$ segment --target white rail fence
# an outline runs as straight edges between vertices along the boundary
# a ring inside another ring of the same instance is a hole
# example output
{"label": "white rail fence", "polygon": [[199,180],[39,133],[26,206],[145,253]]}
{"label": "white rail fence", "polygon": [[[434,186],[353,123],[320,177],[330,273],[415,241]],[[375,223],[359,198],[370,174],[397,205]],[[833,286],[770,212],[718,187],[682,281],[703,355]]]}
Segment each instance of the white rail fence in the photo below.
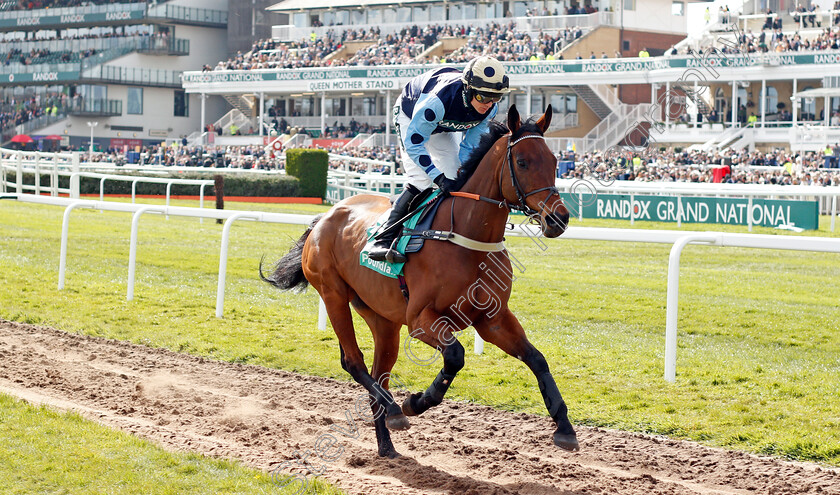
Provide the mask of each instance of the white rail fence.
{"label": "white rail fence", "polygon": [[[669,262],[667,291],[664,378],[670,382],[675,382],[679,291],[679,265],[681,252],[688,244],[702,244],[726,247],[736,247],[840,253],[840,239],[799,236],[785,236],[704,232],[689,233],[678,231],[570,227],[561,239],[659,243],[672,244]],[[65,207],[62,226],[58,289],[64,289],[70,213],[76,208],[88,208],[132,213],[132,223],[126,300],[133,300],[139,220],[143,214],[148,213],[204,218],[224,219],[217,288],[216,316],[222,318],[223,312],[227,255],[231,225],[238,220],[307,225],[312,221],[313,215],[280,214],[249,211],[219,210],[80,200],[26,194],[0,194],[0,199],[15,199],[26,202],[61,206]],[[519,225],[508,231],[507,235],[533,237],[533,233]],[[326,313],[322,301],[319,308],[318,328],[326,329]],[[474,351],[477,355],[483,352],[484,342],[476,333]]]}
{"label": "white rail fence", "polygon": [[184,207],[178,207],[84,200],[33,195],[29,194],[5,194],[0,199],[15,199],[23,202],[66,207],[63,216],[59,268],[58,289],[63,291],[65,284],[65,276],[67,264],[67,248],[69,240],[69,223],[71,213],[76,209],[82,208],[131,213],[132,218],[126,300],[132,300],[134,295],[134,287],[139,221],[143,214],[147,213],[200,218],[221,219],[225,220],[221,242],[217,292],[216,316],[222,318],[223,312],[228,245],[231,225],[238,220],[246,220],[273,223],[308,225],[315,216],[310,215],[271,213],[254,211],[221,210]]}

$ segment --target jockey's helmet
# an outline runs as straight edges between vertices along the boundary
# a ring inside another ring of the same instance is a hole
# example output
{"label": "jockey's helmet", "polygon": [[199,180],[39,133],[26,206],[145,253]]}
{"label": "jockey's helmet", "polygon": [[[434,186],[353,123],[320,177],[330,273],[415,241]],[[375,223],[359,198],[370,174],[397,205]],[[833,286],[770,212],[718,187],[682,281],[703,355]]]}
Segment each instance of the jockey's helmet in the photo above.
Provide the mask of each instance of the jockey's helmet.
{"label": "jockey's helmet", "polygon": [[487,56],[479,56],[468,63],[464,70],[461,78],[467,90],[472,90],[478,93],[491,93],[500,96],[510,91],[509,84],[509,80],[505,72],[504,66],[495,58]]}

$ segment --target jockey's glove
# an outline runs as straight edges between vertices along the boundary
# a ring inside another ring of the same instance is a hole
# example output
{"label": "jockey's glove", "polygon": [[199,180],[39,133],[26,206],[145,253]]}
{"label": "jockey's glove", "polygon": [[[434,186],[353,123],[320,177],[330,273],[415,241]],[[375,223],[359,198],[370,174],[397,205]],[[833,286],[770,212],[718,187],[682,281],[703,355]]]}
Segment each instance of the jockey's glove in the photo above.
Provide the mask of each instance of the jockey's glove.
{"label": "jockey's glove", "polygon": [[449,194],[450,192],[458,190],[458,184],[456,180],[451,179],[447,178],[443,173],[434,179],[434,183],[440,188],[441,192],[445,194]]}

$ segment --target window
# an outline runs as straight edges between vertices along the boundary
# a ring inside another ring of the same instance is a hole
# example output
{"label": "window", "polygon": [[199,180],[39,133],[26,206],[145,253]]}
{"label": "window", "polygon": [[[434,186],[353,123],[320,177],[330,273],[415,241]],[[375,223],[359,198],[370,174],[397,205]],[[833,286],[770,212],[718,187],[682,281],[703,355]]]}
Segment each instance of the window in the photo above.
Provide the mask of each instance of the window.
{"label": "window", "polygon": [[455,20],[462,19],[462,8],[460,4],[454,3],[449,5],[449,15],[448,20]]}
{"label": "window", "polygon": [[623,0],[623,9],[625,10],[634,11],[636,10],[635,5],[635,0]]}
{"label": "window", "polygon": [[369,9],[367,15],[367,23],[370,24],[377,24],[377,25],[382,23],[382,9]]}
{"label": "window", "polygon": [[186,94],[184,90],[174,90],[174,116],[179,117],[189,117],[189,98]]}
{"label": "window", "polygon": [[577,107],[578,99],[577,95],[573,94],[565,94],[566,104],[566,113],[577,113]]}
{"label": "window", "polygon": [[727,105],[726,98],[724,94],[724,90],[721,88],[717,88],[715,95],[715,109],[720,116],[722,116],[725,110]]}
{"label": "window", "polygon": [[684,14],[684,3],[680,1],[675,1],[672,3],[672,7],[671,14],[674,16],[683,16]]}
{"label": "window", "polygon": [[550,98],[550,104],[552,105],[552,109],[554,114],[561,114],[565,113],[565,106],[566,108],[565,97],[567,95],[561,94],[553,94]]}
{"label": "window", "polygon": [[[816,116],[816,105],[815,98],[800,98],[800,115],[802,121],[810,121],[815,120]],[[803,92],[814,88],[810,86],[807,86],[802,90]]]}
{"label": "window", "polygon": [[546,109],[543,105],[543,99],[544,99],[542,94],[532,94],[531,102],[530,115],[540,114]]}
{"label": "window", "polygon": [[143,88],[128,87],[127,100],[127,114],[143,115]]}
{"label": "window", "polygon": [[464,7],[464,18],[467,19],[476,19],[477,17],[477,5],[475,4],[466,4]]}
{"label": "window", "polygon": [[392,24],[397,22],[397,16],[396,9],[392,8],[384,8],[383,11],[383,23],[388,24]]}
{"label": "window", "polygon": [[443,5],[431,5],[430,8],[430,13],[431,19],[437,19],[444,20],[446,19],[445,14],[446,16],[445,10]]}
{"label": "window", "polygon": [[429,8],[425,6],[413,7],[413,17],[412,22],[429,22]]}
{"label": "window", "polygon": [[766,87],[765,104],[765,112],[769,114],[777,113],[778,95],[778,90],[774,87],[770,86]]}
{"label": "window", "polygon": [[397,22],[400,23],[407,22],[411,22],[411,7],[397,7]]}

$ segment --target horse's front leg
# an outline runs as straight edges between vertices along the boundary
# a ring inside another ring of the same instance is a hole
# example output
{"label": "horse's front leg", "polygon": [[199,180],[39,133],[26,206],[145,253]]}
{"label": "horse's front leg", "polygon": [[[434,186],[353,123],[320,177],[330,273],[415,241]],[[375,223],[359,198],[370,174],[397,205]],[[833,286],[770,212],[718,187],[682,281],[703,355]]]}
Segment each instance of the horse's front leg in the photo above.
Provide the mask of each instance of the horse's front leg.
{"label": "horse's front leg", "polygon": [[457,330],[448,318],[444,317],[430,309],[423,311],[413,323],[405,348],[410,359],[420,364],[425,364],[417,359],[410,346],[418,340],[441,352],[443,359],[443,367],[433,382],[424,392],[412,394],[403,402],[402,409],[404,415],[409,416],[419,415],[430,408],[440,404],[451,383],[458,371],[462,370],[464,363],[464,348],[455,337],[452,332]]}
{"label": "horse's front leg", "polygon": [[553,436],[554,445],[570,451],[575,451],[579,449],[579,444],[574,429],[567,416],[567,407],[551,374],[547,363],[542,353],[529,342],[521,325],[509,309],[505,308],[491,318],[483,318],[473,324],[483,339],[495,345],[510,355],[524,362],[536,376],[541,393],[549,413],[557,426]]}

